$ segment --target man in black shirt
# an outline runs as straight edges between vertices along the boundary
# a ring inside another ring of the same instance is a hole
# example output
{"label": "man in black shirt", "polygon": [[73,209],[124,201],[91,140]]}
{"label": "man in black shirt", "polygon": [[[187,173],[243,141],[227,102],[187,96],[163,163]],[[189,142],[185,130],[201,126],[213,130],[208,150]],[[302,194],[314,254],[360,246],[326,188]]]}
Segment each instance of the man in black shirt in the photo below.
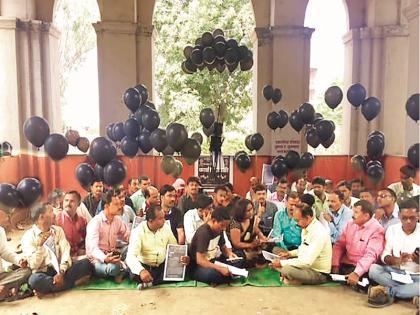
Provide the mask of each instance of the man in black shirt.
{"label": "man in black shirt", "polygon": [[90,186],[90,191],[88,195],[84,198],[83,202],[88,210],[91,216],[94,217],[95,215],[103,210],[102,207],[103,207],[102,202],[103,190],[104,188],[103,183],[99,178],[95,178],[92,182]]}
{"label": "man in black shirt", "polygon": [[213,211],[211,220],[207,223],[199,227],[193,238],[190,246],[191,268],[191,272],[194,279],[198,281],[215,284],[229,283],[232,279],[228,268],[215,264],[214,262],[217,256],[218,248],[220,248],[224,256],[224,259],[228,258],[231,259],[237,257],[231,250],[225,246],[225,240],[222,233],[224,232],[230,223],[230,218],[225,207],[218,207]]}
{"label": "man in black shirt", "polygon": [[166,221],[169,221],[170,226],[173,233],[178,242],[179,245],[185,245],[185,236],[183,224],[183,217],[181,211],[175,206],[176,194],[176,190],[173,186],[169,185],[165,185],[160,188],[161,207],[164,212]]}
{"label": "man in black shirt", "polygon": [[125,199],[125,205],[127,205],[131,207],[134,211],[134,205],[130,197],[136,192],[138,191],[139,187],[139,182],[138,178],[134,178],[134,177],[129,179],[127,189],[127,195]]}
{"label": "man in black shirt", "polygon": [[178,206],[182,213],[185,214],[188,210],[192,209],[196,209],[198,208],[197,203],[197,199],[199,192],[201,186],[200,179],[197,177],[192,176],[187,179],[187,185],[186,194],[180,198]]}

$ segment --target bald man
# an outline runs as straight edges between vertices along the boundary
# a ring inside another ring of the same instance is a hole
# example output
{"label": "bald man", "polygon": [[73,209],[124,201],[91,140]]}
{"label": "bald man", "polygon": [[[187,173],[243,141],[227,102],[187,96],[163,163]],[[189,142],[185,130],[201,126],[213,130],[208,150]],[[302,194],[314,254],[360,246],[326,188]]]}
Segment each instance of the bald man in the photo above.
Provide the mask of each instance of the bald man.
{"label": "bald man", "polygon": [[254,188],[260,183],[257,177],[251,177],[250,180],[250,189],[247,193],[246,195],[246,199],[253,201],[255,196]]}
{"label": "bald man", "polygon": [[152,205],[160,205],[160,203],[159,192],[157,188],[153,186],[149,186],[145,192],[145,199],[146,197],[144,211],[145,211]]}

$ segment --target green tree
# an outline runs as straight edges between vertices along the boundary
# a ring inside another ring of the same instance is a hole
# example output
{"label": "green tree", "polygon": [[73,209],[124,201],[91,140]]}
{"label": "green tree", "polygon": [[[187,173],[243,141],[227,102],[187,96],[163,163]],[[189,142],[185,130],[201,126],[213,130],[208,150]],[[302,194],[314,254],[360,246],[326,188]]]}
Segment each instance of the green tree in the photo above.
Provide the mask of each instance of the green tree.
{"label": "green tree", "polygon": [[226,70],[221,75],[214,69],[211,73],[207,70],[199,71],[191,75],[185,74],[181,69],[181,64],[184,59],[183,50],[185,46],[194,44],[195,40],[207,31],[211,32],[217,28],[224,30],[226,38],[234,38],[242,45],[252,48],[250,36],[255,26],[252,6],[249,0],[217,1],[201,0],[159,0],[156,5],[154,23],[157,32],[156,49],[156,83],[157,96],[156,103],[159,109],[161,120],[161,125],[165,126],[174,120],[186,125],[190,132],[201,131],[201,125],[198,118],[202,108],[211,107],[216,112],[218,105],[227,104],[224,123],[225,141],[222,150],[224,154],[232,154],[239,149],[238,144],[244,140],[246,133],[250,132],[250,126],[244,126],[240,124],[251,110],[252,104],[251,92],[252,88],[252,71],[243,72],[236,69],[231,75]]}

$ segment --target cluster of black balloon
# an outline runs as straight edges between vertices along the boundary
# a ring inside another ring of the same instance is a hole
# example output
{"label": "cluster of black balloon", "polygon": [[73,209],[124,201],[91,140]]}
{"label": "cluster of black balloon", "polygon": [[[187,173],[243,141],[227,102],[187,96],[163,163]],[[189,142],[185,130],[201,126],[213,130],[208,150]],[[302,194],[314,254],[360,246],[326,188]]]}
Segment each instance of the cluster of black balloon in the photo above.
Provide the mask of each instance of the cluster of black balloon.
{"label": "cluster of black balloon", "polygon": [[263,88],[262,92],[264,97],[267,101],[271,101],[270,100],[275,104],[276,104],[280,101],[282,97],[282,93],[280,89],[278,88],[274,88],[270,85],[265,85]]}
{"label": "cluster of black balloon", "polygon": [[407,152],[407,157],[410,164],[416,168],[419,168],[419,156],[420,144],[418,143],[411,145]]}
{"label": "cluster of black balloon", "polygon": [[285,156],[279,155],[272,160],[271,167],[272,174],[278,178],[286,176],[289,170],[298,169],[307,169],[312,167],[314,161],[314,157],[311,153],[307,152],[303,153],[300,157],[299,153],[293,150],[289,150]]}
{"label": "cluster of black balloon", "polygon": [[361,106],[361,111],[366,120],[370,121],[377,117],[381,109],[381,103],[379,99],[375,97],[370,97],[366,98],[366,89],[359,83],[353,84],[355,85],[350,86],[347,92],[347,99],[356,109]]}
{"label": "cluster of black balloon", "polygon": [[259,133],[256,133],[246,136],[245,141],[245,146],[251,151],[257,151],[261,149],[264,144],[264,140],[263,136]]}
{"label": "cluster of black balloon", "polygon": [[44,149],[50,158],[56,161],[58,161],[66,157],[67,153],[69,149],[69,144],[67,139],[63,135],[55,133],[50,134],[50,129],[48,123],[44,118],[37,116],[32,116],[25,121],[23,128],[25,137],[31,143],[38,148],[44,145]]}
{"label": "cluster of black balloon", "polygon": [[234,156],[234,160],[238,168],[243,172],[248,169],[251,165],[251,159],[249,155],[244,151],[238,151]]}
{"label": "cluster of black balloon", "polygon": [[80,137],[80,136],[79,132],[75,130],[70,129],[65,133],[65,137],[70,145],[77,147],[79,150],[85,153],[89,150],[90,144],[89,140],[85,137]]}
{"label": "cluster of black balloon", "polygon": [[416,122],[418,122],[419,118],[419,99],[420,95],[417,93],[412,95],[408,98],[408,99],[406,103],[406,111],[408,116]]}
{"label": "cluster of black balloon", "polygon": [[0,143],[0,157],[7,156],[11,156],[12,154],[12,146],[9,142],[5,141],[5,142]]}
{"label": "cluster of black balloon", "polygon": [[231,74],[239,66],[242,71],[247,71],[251,69],[253,65],[253,52],[243,45],[239,46],[238,42],[234,39],[225,39],[223,30],[217,29],[212,32],[214,33],[207,32],[203,33],[201,37],[197,38],[194,46],[189,45],[184,48],[183,53],[186,60],[182,62],[181,68],[185,73],[190,74],[194,73],[198,70],[204,70],[206,67],[210,72],[215,68],[220,74],[227,68]]}
{"label": "cluster of black balloon", "polygon": [[38,200],[42,193],[42,185],[40,181],[36,178],[28,177],[29,178],[24,178],[19,182],[17,186],[9,183],[0,183],[0,207],[3,211],[11,208],[24,207],[30,207],[34,202]]}
{"label": "cluster of black balloon", "polygon": [[161,162],[161,168],[163,172],[167,175],[170,175],[176,178],[180,176],[183,170],[183,165],[181,161],[177,160],[172,156],[165,155],[162,159]]}

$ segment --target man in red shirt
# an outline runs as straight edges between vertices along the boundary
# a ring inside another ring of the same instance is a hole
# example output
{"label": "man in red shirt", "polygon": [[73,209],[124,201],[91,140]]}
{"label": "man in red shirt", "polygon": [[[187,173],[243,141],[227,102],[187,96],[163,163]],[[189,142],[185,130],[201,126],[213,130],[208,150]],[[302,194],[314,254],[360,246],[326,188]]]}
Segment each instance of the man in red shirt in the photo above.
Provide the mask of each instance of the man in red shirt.
{"label": "man in red shirt", "polygon": [[63,210],[56,217],[56,224],[62,227],[64,231],[67,240],[70,244],[71,248],[70,253],[72,257],[85,255],[85,245],[86,229],[87,223],[86,219],[82,217],[77,215],[76,211],[81,202],[81,198],[80,194],[76,191],[71,191],[65,194],[63,202]]}

